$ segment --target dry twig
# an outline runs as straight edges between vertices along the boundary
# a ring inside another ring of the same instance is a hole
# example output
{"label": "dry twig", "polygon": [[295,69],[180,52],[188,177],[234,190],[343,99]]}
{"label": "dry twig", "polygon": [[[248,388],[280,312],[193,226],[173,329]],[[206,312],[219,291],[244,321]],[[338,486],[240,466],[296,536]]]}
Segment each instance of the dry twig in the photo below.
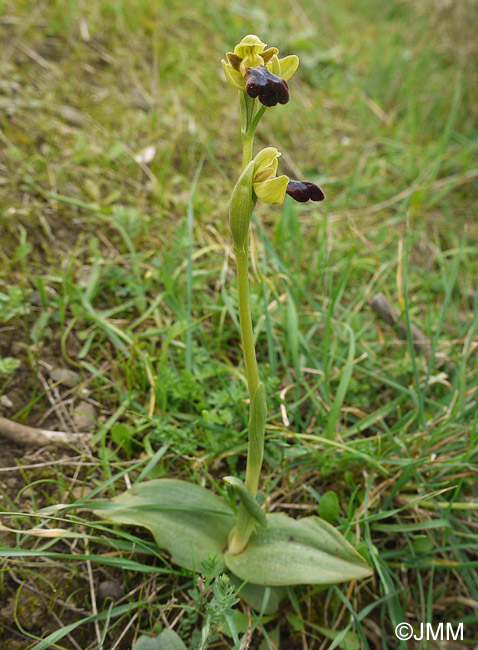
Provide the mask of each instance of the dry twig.
{"label": "dry twig", "polygon": [[92,437],[88,434],[80,433],[73,434],[60,431],[53,431],[27,426],[6,418],[0,417],[0,436],[6,437],[13,442],[20,445],[39,447],[47,446],[64,447],[68,448],[71,445],[85,442]]}

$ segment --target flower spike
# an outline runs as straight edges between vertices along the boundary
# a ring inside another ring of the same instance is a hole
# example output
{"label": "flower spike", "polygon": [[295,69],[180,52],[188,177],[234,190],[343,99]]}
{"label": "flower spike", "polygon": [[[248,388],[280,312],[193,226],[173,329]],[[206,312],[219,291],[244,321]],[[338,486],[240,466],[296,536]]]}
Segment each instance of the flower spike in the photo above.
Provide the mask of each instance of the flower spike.
{"label": "flower spike", "polygon": [[[295,72],[299,63],[298,57],[291,55],[279,60],[277,48],[269,48],[255,35],[250,34],[242,39],[232,52],[228,52],[222,63],[226,77],[233,86],[239,89],[240,118],[242,143],[242,171],[232,193],[229,212],[229,218],[237,267],[239,318],[245,373],[250,400],[250,413],[248,431],[248,448],[245,481],[239,492],[241,499],[235,526],[229,531],[227,556],[235,561],[250,550],[249,544],[254,544],[255,537],[251,537],[256,526],[265,520],[255,499],[259,483],[264,451],[264,438],[267,416],[267,404],[264,386],[259,376],[249,300],[248,264],[249,260],[248,248],[251,219],[257,200],[276,205],[282,204],[287,193],[298,202],[320,201],[325,198],[323,191],[312,182],[293,180],[285,175],[277,175],[280,152],[274,147],[265,147],[254,156],[254,134],[266,108],[289,102],[289,90],[287,82]],[[338,553],[337,538],[331,539],[334,551]]]}

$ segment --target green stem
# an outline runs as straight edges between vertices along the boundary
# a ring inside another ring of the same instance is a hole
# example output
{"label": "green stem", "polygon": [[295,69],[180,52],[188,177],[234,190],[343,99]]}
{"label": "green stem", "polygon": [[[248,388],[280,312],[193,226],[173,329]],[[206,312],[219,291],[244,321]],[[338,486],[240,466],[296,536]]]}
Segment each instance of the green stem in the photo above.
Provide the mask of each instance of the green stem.
{"label": "green stem", "polygon": [[242,136],[243,153],[242,164],[242,171],[252,159],[253,145],[254,133],[250,134],[244,133]]}
{"label": "green stem", "polygon": [[[251,403],[259,385],[259,379],[250,308],[248,269],[248,246],[242,251],[236,251],[237,276],[238,280],[238,302],[241,337],[248,390]],[[242,145],[243,149],[242,170],[252,161],[254,132],[264,111],[260,109],[252,121],[252,111],[247,99],[242,97],[240,101],[242,128]],[[243,551],[255,526],[255,522],[241,502],[239,507],[236,525],[232,532],[229,544],[229,553],[238,554]],[[250,454],[248,452],[246,471],[246,485],[254,497],[257,493],[259,478],[258,470],[253,471]]]}
{"label": "green stem", "polygon": [[256,392],[259,381],[256,353],[255,352],[249,297],[248,262],[248,249],[244,251],[236,251],[237,276],[238,280],[238,303],[242,345],[249,395],[251,399]]}
{"label": "green stem", "polygon": [[238,555],[245,549],[255,525],[255,520],[250,516],[245,507],[241,502],[238,512],[236,523],[229,541],[228,552],[232,555]]}
{"label": "green stem", "polygon": [[246,131],[247,134],[254,134],[255,130],[267,107],[265,106],[261,106],[256,113],[249,126]]}
{"label": "green stem", "polygon": [[[259,379],[250,308],[248,269],[248,244],[243,251],[236,251],[236,256],[238,287],[238,302],[241,337],[249,396],[251,403],[259,383]],[[241,101],[240,107],[243,114],[243,123],[247,127],[242,133],[242,146],[243,150],[242,165],[242,171],[251,162],[253,155],[253,146],[255,126],[251,131],[250,122],[253,111],[253,106],[245,95],[245,101]],[[251,485],[250,457],[248,453],[246,473],[246,485],[255,496],[258,486],[258,481],[254,481],[255,485]]]}

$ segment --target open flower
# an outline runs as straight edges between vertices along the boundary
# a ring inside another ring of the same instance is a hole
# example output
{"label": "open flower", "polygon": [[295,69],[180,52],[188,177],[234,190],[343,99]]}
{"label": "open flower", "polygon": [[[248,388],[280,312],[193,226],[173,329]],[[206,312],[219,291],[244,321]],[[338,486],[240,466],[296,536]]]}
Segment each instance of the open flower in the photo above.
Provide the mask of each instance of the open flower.
{"label": "open flower", "polygon": [[254,193],[257,198],[264,202],[274,204],[281,204],[283,201],[287,192],[293,199],[299,202],[305,202],[309,200],[317,201],[321,201],[325,199],[325,195],[321,188],[309,181],[300,181],[289,179],[286,175],[276,176],[278,165],[278,159],[281,154],[275,147],[267,147],[259,152],[254,159],[254,168],[252,182]]}
{"label": "open flower", "polygon": [[243,170],[233,190],[230,204],[229,217],[233,239],[233,247],[235,251],[245,251],[247,247],[247,241],[251,217],[255,203],[259,199],[265,203],[282,204],[286,193],[299,202],[304,202],[309,200],[320,201],[325,198],[323,191],[312,182],[292,180],[285,175],[277,176],[278,159],[281,154],[275,147],[268,147],[261,150],[255,157]]}
{"label": "open flower", "polygon": [[275,147],[267,147],[259,152],[254,159],[253,184],[253,189],[257,198],[264,202],[274,204],[281,204],[284,199],[289,179],[287,176],[283,175],[277,177],[278,159],[281,154]]}
{"label": "open flower", "polygon": [[298,67],[299,61],[297,56],[293,55],[278,59],[278,49],[274,47],[266,48],[266,44],[261,41],[258,36],[252,34],[243,38],[239,44],[235,46],[234,52],[227,52],[227,61],[222,61],[225,74],[229,82],[240,90],[244,91],[250,96],[254,98],[258,97],[262,104],[269,107],[274,106],[278,103],[285,104],[289,99],[289,93],[287,81],[294,73]]}

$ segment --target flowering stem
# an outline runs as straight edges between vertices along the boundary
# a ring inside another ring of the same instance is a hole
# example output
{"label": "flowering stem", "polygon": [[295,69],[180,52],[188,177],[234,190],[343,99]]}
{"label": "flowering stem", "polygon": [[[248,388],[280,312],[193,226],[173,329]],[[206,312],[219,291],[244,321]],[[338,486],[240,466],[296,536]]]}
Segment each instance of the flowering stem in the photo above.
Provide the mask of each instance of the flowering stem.
{"label": "flowering stem", "polygon": [[249,395],[251,400],[257,388],[259,381],[257,362],[254,344],[252,324],[249,302],[248,260],[248,249],[244,251],[236,251],[236,256],[238,287],[238,296],[239,316],[243,351]]}
{"label": "flowering stem", "polygon": [[[241,336],[248,388],[249,395],[251,400],[257,388],[259,381],[250,309],[248,269],[248,245],[247,241],[243,251],[236,251],[236,256],[238,287],[238,301]],[[243,150],[242,165],[242,171],[251,162],[253,150],[254,131],[248,133],[249,112],[251,112],[246,102],[241,102],[241,114],[243,111],[247,114],[244,116],[245,130],[242,134],[242,146]]]}
{"label": "flowering stem", "polygon": [[[247,242],[243,250],[235,250],[237,268],[239,317],[243,352],[248,389],[251,406],[260,382],[258,372],[250,308],[248,269],[248,247]],[[254,105],[251,106],[250,98],[244,97],[245,93],[241,93],[240,104],[242,123],[242,144],[243,148],[242,171],[252,161],[254,132],[264,111],[260,109],[252,119]],[[236,525],[233,530],[229,544],[229,553],[238,554],[243,551],[254,528],[255,522],[242,503],[239,507]],[[263,449],[261,451],[259,463],[257,458],[252,458],[251,449],[251,435],[249,431],[249,444],[247,460],[245,484],[254,497],[257,493]]]}
{"label": "flowering stem", "polygon": [[248,134],[247,132],[242,134],[243,153],[242,166],[242,171],[252,159],[253,143],[254,134]]}

